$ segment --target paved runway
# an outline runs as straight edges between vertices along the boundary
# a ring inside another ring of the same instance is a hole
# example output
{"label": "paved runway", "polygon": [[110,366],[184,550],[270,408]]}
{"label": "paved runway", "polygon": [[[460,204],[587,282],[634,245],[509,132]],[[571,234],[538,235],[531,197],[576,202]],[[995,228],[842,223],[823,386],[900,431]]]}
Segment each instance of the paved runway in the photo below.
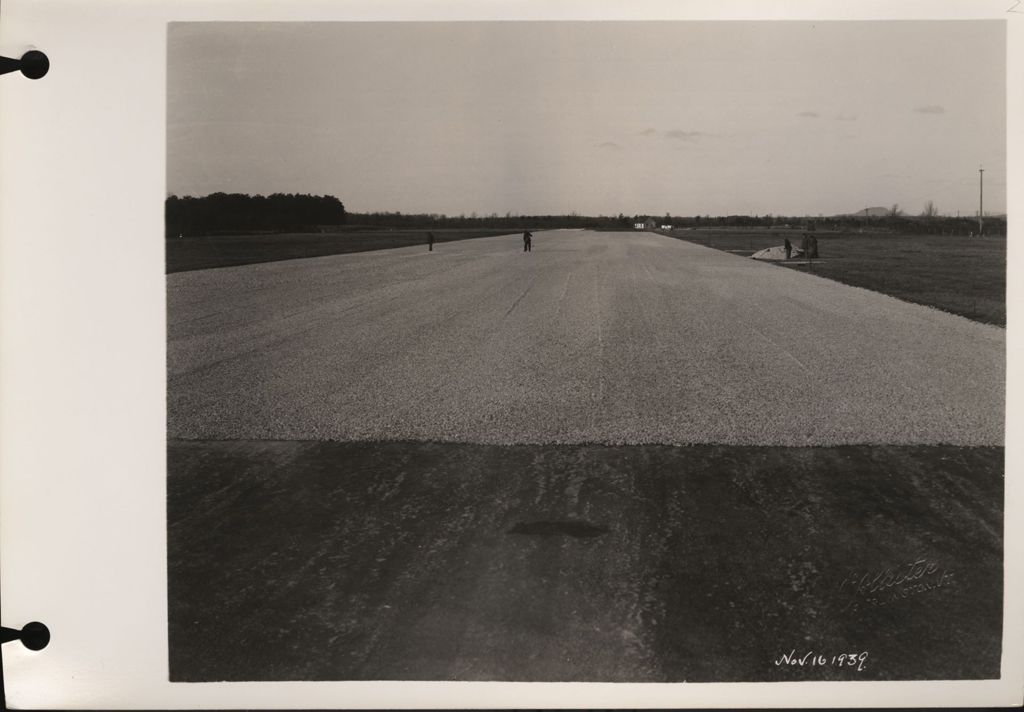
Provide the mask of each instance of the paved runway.
{"label": "paved runway", "polygon": [[[168,534],[170,673],[172,681],[380,679],[679,682],[998,678],[1002,637],[1002,449],[945,446],[801,448],[626,446],[508,446],[435,443],[213,442],[173,441],[168,450]],[[774,662],[793,649],[831,654],[867,651],[867,668],[778,666]]]}
{"label": "paved runway", "polygon": [[431,254],[425,246],[168,275],[168,436],[186,439],[367,440],[435,440],[487,443],[712,443],[760,445],[919,444],[1002,445],[1006,331],[890,297],[653,234],[562,231],[535,234],[533,253],[523,254],[519,235],[439,244]]}

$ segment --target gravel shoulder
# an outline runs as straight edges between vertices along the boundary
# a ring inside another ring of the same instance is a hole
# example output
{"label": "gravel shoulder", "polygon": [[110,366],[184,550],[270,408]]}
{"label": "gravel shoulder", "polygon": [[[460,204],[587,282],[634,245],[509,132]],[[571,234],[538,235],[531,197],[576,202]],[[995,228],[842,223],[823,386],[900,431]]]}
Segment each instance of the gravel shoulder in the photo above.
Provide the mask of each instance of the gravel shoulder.
{"label": "gravel shoulder", "polygon": [[432,252],[416,247],[168,275],[168,436],[187,439],[359,440],[430,440],[503,444],[624,443],[778,445],[909,444],[1002,445],[1006,331],[893,298],[651,233],[537,232],[532,253],[524,253],[518,234],[443,244]]}

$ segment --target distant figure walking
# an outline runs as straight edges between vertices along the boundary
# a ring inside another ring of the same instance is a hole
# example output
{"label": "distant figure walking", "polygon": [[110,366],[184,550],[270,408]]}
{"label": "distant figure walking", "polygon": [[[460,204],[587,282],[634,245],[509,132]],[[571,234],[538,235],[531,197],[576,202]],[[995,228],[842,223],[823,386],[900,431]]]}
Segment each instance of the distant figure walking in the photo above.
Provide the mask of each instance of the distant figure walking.
{"label": "distant figure walking", "polygon": [[792,245],[790,241],[787,236],[784,241],[785,259],[788,260],[791,258],[792,250]]}
{"label": "distant figure walking", "polygon": [[434,236],[432,232],[428,232],[427,240],[428,246],[428,251],[432,251],[434,244],[435,240]]}
{"label": "distant figure walking", "polygon": [[524,231],[523,237],[524,245],[524,251],[528,252],[532,250],[532,234],[528,231]]}
{"label": "distant figure walking", "polygon": [[819,257],[818,250],[818,242],[816,236],[813,234],[808,234],[806,238],[806,247],[804,251],[804,254],[808,259],[813,258],[817,259]]}

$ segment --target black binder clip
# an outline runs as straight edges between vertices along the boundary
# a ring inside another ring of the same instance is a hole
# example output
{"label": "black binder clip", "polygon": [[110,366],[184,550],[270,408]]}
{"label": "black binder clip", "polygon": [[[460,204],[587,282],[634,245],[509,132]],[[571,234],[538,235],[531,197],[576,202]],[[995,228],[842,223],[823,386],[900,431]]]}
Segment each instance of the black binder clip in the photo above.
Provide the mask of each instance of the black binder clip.
{"label": "black binder clip", "polygon": [[35,80],[45,76],[49,68],[49,60],[45,53],[35,50],[27,51],[19,60],[0,56],[0,75],[20,70],[25,77]]}
{"label": "black binder clip", "polygon": [[48,627],[39,622],[30,622],[20,630],[4,627],[0,627],[0,643],[6,643],[11,641],[20,639],[23,645],[28,649],[36,651],[41,650],[47,646],[50,640],[50,633]]}

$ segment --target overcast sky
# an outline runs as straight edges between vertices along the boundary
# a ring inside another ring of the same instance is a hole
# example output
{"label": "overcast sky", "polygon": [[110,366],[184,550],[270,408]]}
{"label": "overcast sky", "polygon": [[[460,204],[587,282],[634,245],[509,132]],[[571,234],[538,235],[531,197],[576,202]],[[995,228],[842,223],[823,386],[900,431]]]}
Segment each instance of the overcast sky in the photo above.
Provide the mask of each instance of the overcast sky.
{"label": "overcast sky", "polygon": [[337,195],[350,211],[528,214],[837,214],[896,203],[914,215],[931,199],[944,214],[976,214],[979,165],[985,165],[985,212],[1006,211],[1005,26],[1001,21],[767,22],[237,23],[171,24],[169,31],[168,114],[168,194],[305,192]]}

